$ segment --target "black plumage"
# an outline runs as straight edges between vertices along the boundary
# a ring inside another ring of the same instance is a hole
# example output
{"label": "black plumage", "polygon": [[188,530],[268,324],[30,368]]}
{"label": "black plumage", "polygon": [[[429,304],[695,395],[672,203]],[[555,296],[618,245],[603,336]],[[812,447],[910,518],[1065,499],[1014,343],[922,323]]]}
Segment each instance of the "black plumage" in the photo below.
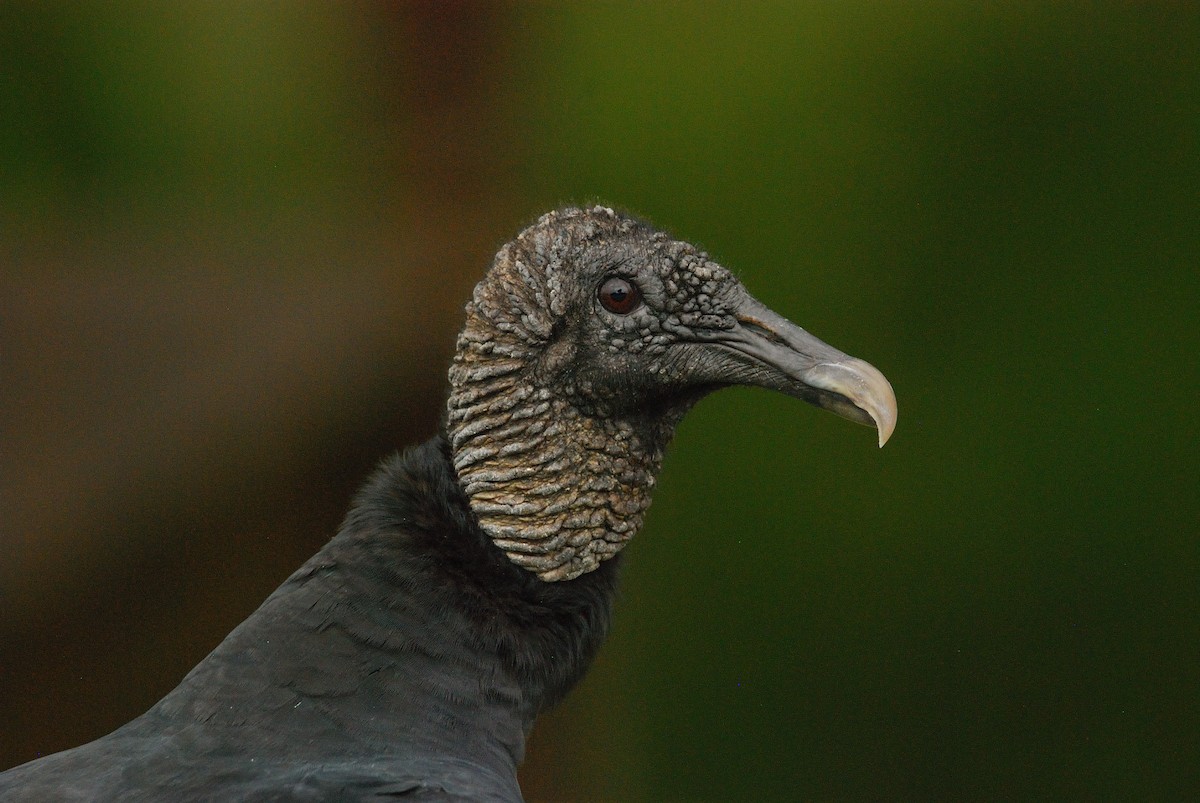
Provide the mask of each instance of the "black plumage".
{"label": "black plumage", "polygon": [[354,800],[393,796],[416,800],[521,800],[515,774],[534,718],[562,697],[582,676],[607,633],[621,547],[639,527],[663,452],[680,417],[703,395],[727,384],[759,384],[789,393],[879,427],[882,443],[895,424],[895,403],[885,379],[874,369],[827,346],[758,304],[729,273],[700,252],[627,215],[601,207],[547,214],[502,250],[472,300],[451,373],[451,391],[444,433],[384,463],[356,498],[339,533],[151,710],[104,738],[0,773],[0,800]]}

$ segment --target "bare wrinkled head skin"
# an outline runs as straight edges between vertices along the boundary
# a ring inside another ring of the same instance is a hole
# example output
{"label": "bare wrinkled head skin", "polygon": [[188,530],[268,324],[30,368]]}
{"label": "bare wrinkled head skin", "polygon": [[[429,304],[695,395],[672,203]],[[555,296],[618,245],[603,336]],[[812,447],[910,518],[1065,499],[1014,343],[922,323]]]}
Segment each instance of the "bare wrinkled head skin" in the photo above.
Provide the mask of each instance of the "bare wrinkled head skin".
{"label": "bare wrinkled head skin", "polygon": [[[616,554],[640,527],[667,444],[684,413],[707,392],[733,384],[759,385],[788,393],[879,429],[881,446],[895,424],[895,399],[885,378],[871,366],[836,351],[756,302],[733,275],[692,245],[674,239],[639,220],[604,207],[559,210],[545,215],[499,251],[487,276],[476,286],[451,370],[447,425],[456,471],[482,528],[511,560],[547,581],[571,580]],[[615,277],[633,289],[635,303],[626,307],[602,300],[600,289]]]}

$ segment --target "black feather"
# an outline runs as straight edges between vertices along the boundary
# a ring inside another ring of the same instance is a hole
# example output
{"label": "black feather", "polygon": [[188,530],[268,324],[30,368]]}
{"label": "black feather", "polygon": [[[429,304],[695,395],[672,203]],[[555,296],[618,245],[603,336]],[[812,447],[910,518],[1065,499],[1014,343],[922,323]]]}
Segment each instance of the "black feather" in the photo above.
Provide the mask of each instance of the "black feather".
{"label": "black feather", "polygon": [[0,773],[0,799],[7,801],[181,799],[355,800],[390,796],[415,800],[521,800],[514,776],[534,717],[578,681],[606,634],[616,581],[616,559],[571,582],[545,583],[511,563],[479,529],[452,471],[445,439],[439,437],[384,462],[358,496],[338,535],[291,577],[171,692],[148,712],[103,739]]}

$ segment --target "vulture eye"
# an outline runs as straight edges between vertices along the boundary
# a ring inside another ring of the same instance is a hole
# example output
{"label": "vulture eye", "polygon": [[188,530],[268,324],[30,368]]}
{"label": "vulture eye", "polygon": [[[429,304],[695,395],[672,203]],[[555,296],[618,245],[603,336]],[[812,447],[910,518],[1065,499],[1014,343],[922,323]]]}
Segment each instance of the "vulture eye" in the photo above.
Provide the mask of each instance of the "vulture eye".
{"label": "vulture eye", "polygon": [[625,315],[635,310],[641,304],[641,293],[637,286],[625,279],[618,277],[609,277],[600,286],[597,293],[599,301],[605,309],[616,314]]}

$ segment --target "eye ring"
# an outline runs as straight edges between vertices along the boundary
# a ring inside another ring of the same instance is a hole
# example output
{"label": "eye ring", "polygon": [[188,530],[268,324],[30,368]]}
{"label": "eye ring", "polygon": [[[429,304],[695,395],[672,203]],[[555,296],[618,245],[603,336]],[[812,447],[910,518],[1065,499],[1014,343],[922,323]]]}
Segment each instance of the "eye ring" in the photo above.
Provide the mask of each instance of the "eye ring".
{"label": "eye ring", "polygon": [[622,277],[616,276],[610,276],[601,283],[597,290],[597,298],[602,306],[610,312],[620,315],[626,315],[634,311],[641,305],[642,295],[636,284]]}

